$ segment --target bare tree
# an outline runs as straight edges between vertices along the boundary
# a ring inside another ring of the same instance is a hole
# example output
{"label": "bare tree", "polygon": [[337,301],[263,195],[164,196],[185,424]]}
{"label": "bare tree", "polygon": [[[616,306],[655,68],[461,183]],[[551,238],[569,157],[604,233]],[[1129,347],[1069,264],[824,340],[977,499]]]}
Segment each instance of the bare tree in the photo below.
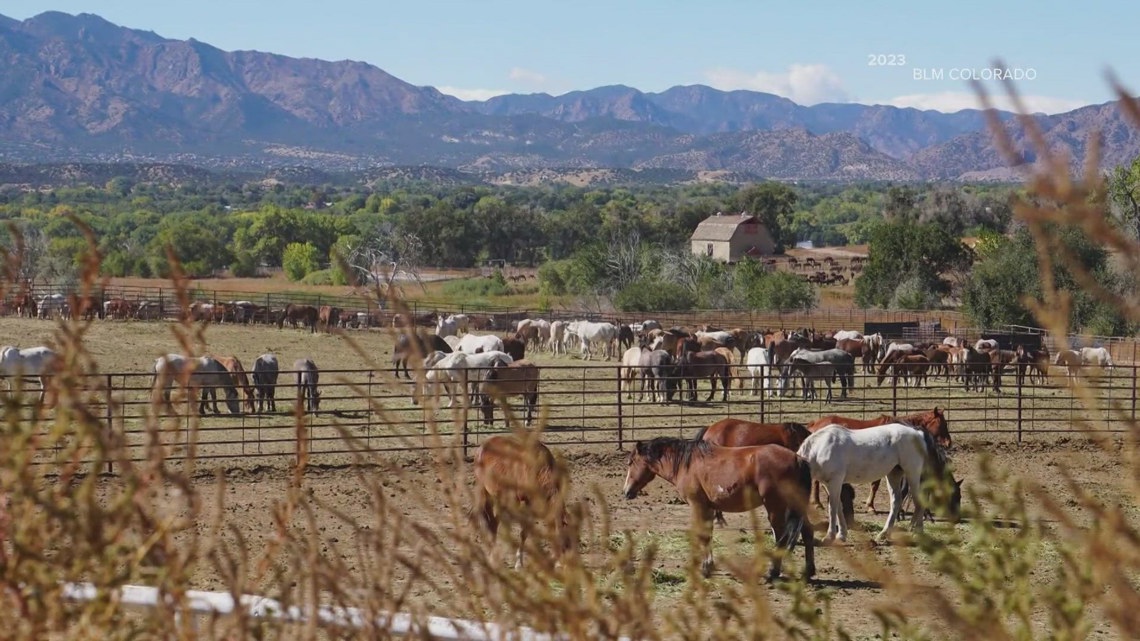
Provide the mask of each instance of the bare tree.
{"label": "bare tree", "polygon": [[37,280],[41,275],[51,278],[53,270],[49,260],[49,244],[46,235],[38,228],[28,225],[17,226],[13,224],[9,226],[9,241],[3,244],[11,275],[15,282],[30,289],[34,288]]}
{"label": "bare tree", "polygon": [[377,287],[383,297],[403,293],[401,282],[415,281],[426,292],[426,287],[421,277],[424,251],[423,243],[417,235],[398,231],[392,225],[379,230],[373,237],[364,240],[349,248],[348,255],[344,257],[349,271],[356,276],[359,283],[371,287]]}

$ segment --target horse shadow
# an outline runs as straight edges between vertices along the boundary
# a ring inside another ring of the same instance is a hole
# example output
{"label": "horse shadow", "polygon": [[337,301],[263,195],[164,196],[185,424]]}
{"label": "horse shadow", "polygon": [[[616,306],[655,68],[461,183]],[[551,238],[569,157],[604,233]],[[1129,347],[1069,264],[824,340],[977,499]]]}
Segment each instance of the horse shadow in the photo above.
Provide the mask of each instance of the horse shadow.
{"label": "horse shadow", "polygon": [[871,581],[856,579],[830,579],[812,578],[806,583],[810,586],[816,588],[826,588],[856,590],[881,590],[883,587],[881,583]]}

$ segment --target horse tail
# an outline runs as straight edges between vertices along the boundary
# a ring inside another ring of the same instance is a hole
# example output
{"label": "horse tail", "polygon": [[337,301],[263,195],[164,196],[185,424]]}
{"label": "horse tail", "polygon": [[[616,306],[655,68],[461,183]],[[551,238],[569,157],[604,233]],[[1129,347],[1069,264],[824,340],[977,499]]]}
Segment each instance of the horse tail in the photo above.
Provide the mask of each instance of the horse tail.
{"label": "horse tail", "polygon": [[792,550],[799,535],[807,522],[807,510],[809,503],[812,481],[811,471],[808,462],[797,455],[796,464],[795,495],[788,502],[784,531],[777,545]]}

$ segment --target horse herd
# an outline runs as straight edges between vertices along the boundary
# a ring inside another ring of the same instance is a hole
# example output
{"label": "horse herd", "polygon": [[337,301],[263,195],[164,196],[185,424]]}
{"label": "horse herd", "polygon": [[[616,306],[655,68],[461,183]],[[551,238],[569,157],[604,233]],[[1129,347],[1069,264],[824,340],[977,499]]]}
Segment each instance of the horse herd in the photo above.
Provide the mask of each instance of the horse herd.
{"label": "horse herd", "polygon": [[[947,453],[951,441],[946,414],[938,408],[906,417],[882,416],[867,422],[840,416],[824,416],[809,424],[762,424],[729,417],[699,430],[692,439],[661,437],[635,443],[628,455],[626,477],[621,492],[626,499],[634,500],[656,476],[668,481],[689,506],[702,558],[701,571],[707,578],[714,566],[710,542],[714,522],[723,524],[723,512],[742,513],[764,506],[778,548],[791,552],[799,538],[805,546],[805,578],[814,576],[814,528],[807,514],[815,482],[814,501],[820,507],[818,484],[828,489],[828,531],[821,544],[847,540],[849,522],[853,517],[854,484],[873,483],[867,507],[874,511],[874,495],[882,478],[890,487],[890,508],[879,539],[885,539],[902,513],[903,499],[912,499],[911,530],[921,530],[929,511],[916,490],[926,478],[947,479],[952,490],[944,507],[952,518],[958,518],[962,481],[953,479]],[[518,514],[518,507],[529,506],[531,516],[546,522],[554,530],[560,557],[577,549],[568,516],[569,474],[548,447],[529,435],[506,434],[487,438],[473,457],[477,499],[473,510],[493,539],[504,516]],[[522,539],[515,558],[515,568],[521,568],[528,523],[522,521]],[[773,580],[782,573],[779,554],[770,563],[768,577]]]}

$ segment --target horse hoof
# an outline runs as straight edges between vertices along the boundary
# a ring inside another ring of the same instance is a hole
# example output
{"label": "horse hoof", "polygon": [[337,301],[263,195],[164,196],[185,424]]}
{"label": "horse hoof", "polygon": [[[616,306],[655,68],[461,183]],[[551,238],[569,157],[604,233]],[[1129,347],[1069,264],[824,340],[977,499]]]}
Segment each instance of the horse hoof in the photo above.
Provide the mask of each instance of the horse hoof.
{"label": "horse hoof", "polygon": [[711,562],[707,561],[701,563],[701,573],[704,578],[708,578],[712,575],[714,564]]}

